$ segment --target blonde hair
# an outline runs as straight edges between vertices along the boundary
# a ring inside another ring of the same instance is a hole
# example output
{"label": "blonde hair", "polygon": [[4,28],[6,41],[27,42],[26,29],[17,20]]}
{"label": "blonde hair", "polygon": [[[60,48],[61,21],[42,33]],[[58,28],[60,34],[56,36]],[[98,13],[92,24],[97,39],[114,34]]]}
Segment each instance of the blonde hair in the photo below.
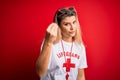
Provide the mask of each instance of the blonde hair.
{"label": "blonde hair", "polygon": [[[75,16],[77,20],[77,29],[76,34],[73,38],[73,40],[79,44],[83,43],[81,30],[80,25],[78,18],[77,12],[75,10],[75,15],[68,15],[71,16]],[[56,41],[55,39],[54,44],[59,42],[62,38],[62,36],[60,27],[58,27],[57,36]],[[57,23],[58,25],[58,18],[57,20],[58,17],[57,12],[58,14],[58,10],[55,14],[53,22]],[[66,15],[66,17],[67,17],[67,16]]]}

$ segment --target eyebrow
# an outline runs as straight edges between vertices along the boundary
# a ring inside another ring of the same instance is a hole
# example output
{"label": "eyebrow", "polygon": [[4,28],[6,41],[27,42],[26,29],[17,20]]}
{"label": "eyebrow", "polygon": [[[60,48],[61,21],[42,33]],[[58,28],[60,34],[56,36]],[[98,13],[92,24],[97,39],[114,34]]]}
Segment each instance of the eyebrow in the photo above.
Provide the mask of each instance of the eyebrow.
{"label": "eyebrow", "polygon": [[76,18],[75,20],[72,22],[76,22]]}

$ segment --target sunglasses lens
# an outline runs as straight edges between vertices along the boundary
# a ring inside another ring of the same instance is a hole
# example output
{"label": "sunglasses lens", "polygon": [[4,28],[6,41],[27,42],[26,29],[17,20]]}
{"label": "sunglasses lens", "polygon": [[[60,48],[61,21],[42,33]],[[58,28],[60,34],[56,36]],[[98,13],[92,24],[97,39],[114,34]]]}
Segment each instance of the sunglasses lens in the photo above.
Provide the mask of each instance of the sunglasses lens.
{"label": "sunglasses lens", "polygon": [[63,13],[67,12],[66,11],[66,9],[61,9],[60,11]]}
{"label": "sunglasses lens", "polygon": [[71,11],[73,11],[75,9],[71,7],[71,8],[68,9]]}
{"label": "sunglasses lens", "polygon": [[70,8],[63,8],[57,11],[61,12],[57,14],[60,16],[66,14],[71,14],[75,13],[75,9],[72,7],[68,7]]}

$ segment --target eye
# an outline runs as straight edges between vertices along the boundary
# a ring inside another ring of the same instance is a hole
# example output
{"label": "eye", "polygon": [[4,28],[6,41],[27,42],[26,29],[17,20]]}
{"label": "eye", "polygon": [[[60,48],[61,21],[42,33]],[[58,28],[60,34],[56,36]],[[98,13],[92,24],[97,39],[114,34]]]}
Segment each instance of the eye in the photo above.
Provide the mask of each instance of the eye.
{"label": "eye", "polygon": [[63,24],[66,26],[67,26],[70,24],[68,23]]}
{"label": "eye", "polygon": [[72,23],[75,24],[77,22],[75,21]]}

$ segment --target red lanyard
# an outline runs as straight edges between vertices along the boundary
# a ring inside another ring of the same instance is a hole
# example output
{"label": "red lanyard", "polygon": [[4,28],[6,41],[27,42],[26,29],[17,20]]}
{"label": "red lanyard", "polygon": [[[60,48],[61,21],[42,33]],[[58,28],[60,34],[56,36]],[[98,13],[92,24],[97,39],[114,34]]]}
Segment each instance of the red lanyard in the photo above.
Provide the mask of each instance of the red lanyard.
{"label": "red lanyard", "polygon": [[[64,50],[64,46],[62,40],[61,41],[62,49],[64,54],[65,62],[67,61],[66,58],[65,51]],[[72,43],[70,53],[70,60],[71,58],[72,51],[73,45],[73,41]]]}
{"label": "red lanyard", "polygon": [[70,59],[66,59],[66,55],[64,49],[63,43],[61,39],[61,41],[62,47],[64,55],[65,63],[63,63],[63,67],[66,67],[66,73],[67,73],[65,77],[66,77],[66,80],[68,80],[69,76],[68,72],[70,72],[70,68],[73,67],[75,67],[75,64],[71,64],[71,57],[73,45],[73,42],[72,42],[70,54]]}

